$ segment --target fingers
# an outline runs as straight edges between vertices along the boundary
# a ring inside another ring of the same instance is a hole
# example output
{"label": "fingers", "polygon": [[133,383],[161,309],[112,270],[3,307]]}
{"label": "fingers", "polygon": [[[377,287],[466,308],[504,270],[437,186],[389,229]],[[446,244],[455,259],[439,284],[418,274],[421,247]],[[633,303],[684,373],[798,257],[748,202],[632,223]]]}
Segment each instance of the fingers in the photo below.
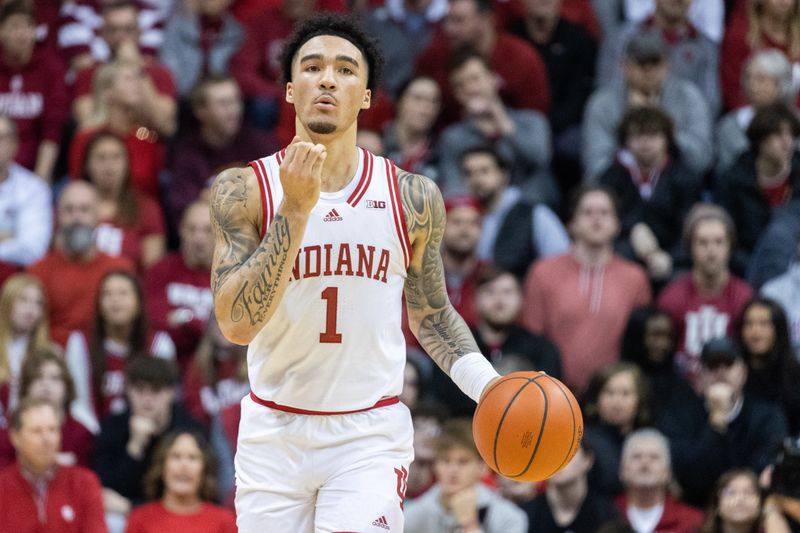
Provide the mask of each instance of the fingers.
{"label": "fingers", "polygon": [[314,148],[320,147],[320,149],[312,150],[309,156],[309,161],[316,152],[316,157],[313,162],[311,168],[311,172],[313,176],[320,176],[323,165],[327,157],[327,152],[324,146],[320,145],[316,145]]}

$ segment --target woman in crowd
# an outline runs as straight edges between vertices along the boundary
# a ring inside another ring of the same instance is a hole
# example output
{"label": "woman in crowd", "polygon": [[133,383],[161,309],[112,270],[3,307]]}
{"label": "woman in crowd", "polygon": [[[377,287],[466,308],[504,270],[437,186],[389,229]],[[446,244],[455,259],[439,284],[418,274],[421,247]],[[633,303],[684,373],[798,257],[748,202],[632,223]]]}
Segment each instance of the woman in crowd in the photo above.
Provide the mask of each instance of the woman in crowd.
{"label": "woman in crowd", "polygon": [[748,377],[745,392],[781,405],[789,423],[789,434],[795,434],[800,428],[800,364],[795,358],[792,350],[786,314],[780,305],[768,298],[756,297],[747,304],[743,311],[739,337],[748,368]]}
{"label": "woman in crowd", "polygon": [[788,533],[789,529],[782,517],[777,513],[764,513],[764,499],[755,473],[746,469],[736,469],[723,474],[718,480],[712,495],[700,533]]}
{"label": "woman in crowd", "polygon": [[195,533],[236,533],[236,518],[232,512],[212,504],[217,496],[215,473],[216,466],[213,454],[202,436],[188,431],[178,431],[165,436],[159,445],[144,479],[145,493],[151,502],[134,509],[129,516],[126,533],[168,533],[188,531]]}
{"label": "woman in crowd", "polygon": [[595,452],[596,461],[590,481],[595,488],[609,495],[618,494],[623,490],[619,480],[620,462],[623,443],[626,436],[636,429],[647,426],[651,423],[650,391],[640,369],[634,363],[620,362],[605,366],[595,373],[589,383],[584,399],[583,411],[586,423],[584,437]]}
{"label": "woman in crowd", "polygon": [[0,416],[7,415],[15,407],[18,397],[19,380],[24,360],[28,355],[49,347],[47,308],[45,292],[40,282],[30,275],[19,273],[9,277],[2,286],[0,293]]}
{"label": "woman in crowd", "polygon": [[171,359],[175,359],[175,347],[167,332],[149,332],[141,287],[137,278],[127,271],[115,271],[106,275],[101,282],[97,300],[94,328],[89,339],[81,332],[73,332],[68,339],[66,353],[67,362],[76,384],[78,408],[82,416],[88,415],[93,424],[107,415],[120,413],[126,408],[124,371],[126,363],[132,356],[141,354]]}
{"label": "woman in crowd", "polygon": [[100,224],[97,229],[97,245],[100,250],[112,256],[123,255],[132,260],[142,270],[152,265],[162,258],[165,252],[165,229],[162,211],[157,201],[136,191],[131,187],[129,153],[124,141],[113,133],[102,131],[92,137],[87,146],[81,176],[95,185],[98,193],[98,208]]}

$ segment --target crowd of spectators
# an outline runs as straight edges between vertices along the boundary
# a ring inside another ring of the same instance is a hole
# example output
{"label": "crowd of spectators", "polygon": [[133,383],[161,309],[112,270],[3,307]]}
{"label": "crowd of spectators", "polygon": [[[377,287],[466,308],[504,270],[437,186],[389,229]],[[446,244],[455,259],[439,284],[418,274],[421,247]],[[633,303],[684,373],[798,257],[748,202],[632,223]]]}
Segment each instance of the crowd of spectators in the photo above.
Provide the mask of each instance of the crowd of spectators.
{"label": "crowd of spectators", "polygon": [[387,72],[370,108],[359,116],[359,145],[435,180],[443,192],[448,218],[441,249],[448,294],[497,371],[541,370],[564,381],[582,402],[586,434],[576,458],[546,483],[518,483],[492,475],[477,455],[468,421],[475,407],[421,351],[410,331],[403,400],[413,411],[415,458],[408,477],[405,529],[411,533],[638,532],[800,532],[800,0],[0,0],[0,531],[233,532],[234,463],[241,398],[247,395],[246,348],[227,342],[213,318],[210,273],[213,243],[207,190],[217,172],[272,153],[294,135],[294,111],[284,98],[279,62],[282,44],[297,23],[321,11],[352,12],[386,54]]}

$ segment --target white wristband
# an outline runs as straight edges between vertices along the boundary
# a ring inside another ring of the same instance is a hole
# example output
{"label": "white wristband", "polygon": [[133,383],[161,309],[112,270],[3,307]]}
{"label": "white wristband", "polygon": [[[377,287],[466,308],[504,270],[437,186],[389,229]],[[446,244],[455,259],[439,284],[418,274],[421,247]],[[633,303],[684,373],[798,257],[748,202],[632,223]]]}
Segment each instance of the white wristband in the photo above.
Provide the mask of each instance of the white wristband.
{"label": "white wristband", "polygon": [[452,366],[450,372],[450,376],[452,380],[463,392],[477,403],[486,385],[494,378],[499,377],[499,375],[491,364],[481,353],[473,352],[459,358]]}

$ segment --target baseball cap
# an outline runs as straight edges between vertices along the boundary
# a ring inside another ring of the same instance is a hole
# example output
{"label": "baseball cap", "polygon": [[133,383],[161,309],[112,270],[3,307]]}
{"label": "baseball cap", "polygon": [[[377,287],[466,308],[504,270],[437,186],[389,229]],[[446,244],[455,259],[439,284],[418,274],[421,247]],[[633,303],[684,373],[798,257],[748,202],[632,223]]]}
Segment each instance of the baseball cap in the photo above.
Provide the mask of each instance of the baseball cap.
{"label": "baseball cap", "polygon": [[667,54],[667,50],[665,41],[659,33],[653,30],[635,34],[628,43],[625,49],[625,56],[629,59],[638,63],[647,63],[658,62],[666,58]]}
{"label": "baseball cap", "polygon": [[707,341],[703,346],[700,358],[701,363],[707,367],[713,367],[719,364],[730,364],[739,359],[743,359],[743,354],[738,344],[733,340],[728,337],[721,337]]}

